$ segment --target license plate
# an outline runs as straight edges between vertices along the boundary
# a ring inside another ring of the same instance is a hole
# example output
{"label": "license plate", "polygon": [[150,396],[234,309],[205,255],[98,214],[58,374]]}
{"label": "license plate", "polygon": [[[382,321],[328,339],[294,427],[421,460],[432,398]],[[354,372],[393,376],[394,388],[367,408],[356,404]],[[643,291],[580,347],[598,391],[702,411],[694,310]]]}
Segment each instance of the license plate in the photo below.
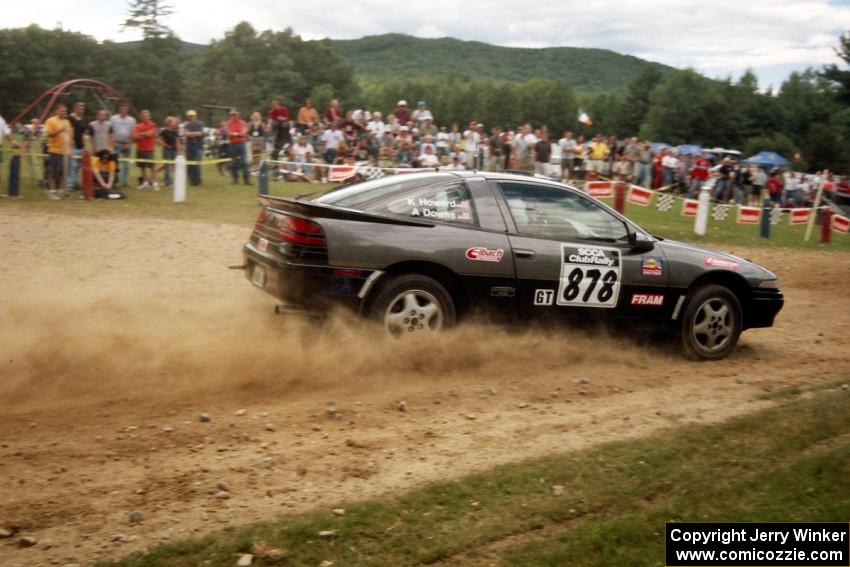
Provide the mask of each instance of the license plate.
{"label": "license plate", "polygon": [[256,286],[262,288],[265,286],[266,278],[266,273],[264,267],[257,265],[255,265],[252,272],[252,283]]}
{"label": "license plate", "polygon": [[267,251],[269,243],[268,239],[263,238],[259,238],[258,243],[258,248],[262,251]]}

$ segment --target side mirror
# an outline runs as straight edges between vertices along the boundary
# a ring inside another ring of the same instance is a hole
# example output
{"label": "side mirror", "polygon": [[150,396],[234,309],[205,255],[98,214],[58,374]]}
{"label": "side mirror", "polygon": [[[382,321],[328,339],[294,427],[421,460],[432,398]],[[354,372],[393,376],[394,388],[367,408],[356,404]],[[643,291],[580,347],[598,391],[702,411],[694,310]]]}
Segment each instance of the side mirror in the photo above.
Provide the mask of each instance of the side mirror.
{"label": "side mirror", "polygon": [[629,231],[629,243],[633,251],[638,252],[648,252],[654,249],[654,241],[642,233],[640,233],[633,231]]}

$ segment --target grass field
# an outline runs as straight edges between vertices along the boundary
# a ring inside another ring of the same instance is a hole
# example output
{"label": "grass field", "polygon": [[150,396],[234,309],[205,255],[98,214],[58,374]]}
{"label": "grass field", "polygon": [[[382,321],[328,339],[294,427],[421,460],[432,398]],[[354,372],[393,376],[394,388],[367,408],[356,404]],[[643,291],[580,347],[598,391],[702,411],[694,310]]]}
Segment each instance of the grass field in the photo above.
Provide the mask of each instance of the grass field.
{"label": "grass field", "polygon": [[[126,190],[128,200],[88,202],[76,199],[80,193],[73,193],[70,198],[60,202],[49,201],[44,190],[36,188],[30,177],[28,163],[22,165],[21,196],[17,199],[0,199],[0,208],[94,216],[114,216],[123,215],[250,225],[257,213],[257,179],[253,178],[254,186],[232,185],[228,176],[220,174],[215,165],[203,166],[203,185],[199,187],[188,187],[187,203],[173,204],[171,190],[165,189],[158,192],[137,190],[135,184]],[[646,229],[661,237],[692,242],[720,245],[774,246],[850,251],[850,236],[832,233],[832,244],[825,246],[819,244],[821,227],[817,227],[810,242],[804,242],[805,226],[790,226],[786,217],[781,224],[772,227],[772,237],[768,240],[760,237],[758,225],[743,225],[735,223],[733,210],[726,221],[709,220],[709,232],[702,238],[693,233],[693,218],[681,217],[678,202],[670,212],[660,212],[654,206],[646,207],[627,205],[626,214]],[[270,193],[274,195],[290,196],[332,188],[335,184],[310,184],[303,182],[270,182]],[[10,151],[6,151],[3,180],[5,185]]]}
{"label": "grass field", "polygon": [[805,391],[794,389],[778,397],[780,405],[719,425],[690,427],[636,441],[614,443],[578,453],[558,454],[541,460],[506,466],[451,482],[436,483],[398,497],[377,501],[338,504],[346,510],[344,516],[335,516],[330,509],[218,533],[149,550],[118,562],[125,566],[160,566],[233,565],[238,553],[254,553],[256,565],[315,566],[326,560],[336,565],[394,566],[432,564],[448,565],[491,564],[510,566],[663,565],[663,535],[666,521],[847,521],[850,513],[850,392],[841,383]]}

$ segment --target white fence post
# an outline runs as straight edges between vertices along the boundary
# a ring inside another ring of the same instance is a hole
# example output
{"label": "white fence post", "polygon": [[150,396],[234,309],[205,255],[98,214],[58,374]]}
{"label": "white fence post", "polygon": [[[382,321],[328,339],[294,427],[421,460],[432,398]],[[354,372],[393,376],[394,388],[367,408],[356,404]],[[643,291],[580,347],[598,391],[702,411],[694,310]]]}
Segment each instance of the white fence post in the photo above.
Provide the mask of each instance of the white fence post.
{"label": "white fence post", "polygon": [[698,198],[698,206],[697,215],[695,220],[694,231],[696,234],[702,236],[706,234],[710,205],[711,190],[714,186],[714,180],[707,180],[702,186]]}
{"label": "white fence post", "polygon": [[187,167],[185,155],[179,154],[175,159],[175,168],[173,201],[176,203],[181,203],[186,201],[186,193]]}

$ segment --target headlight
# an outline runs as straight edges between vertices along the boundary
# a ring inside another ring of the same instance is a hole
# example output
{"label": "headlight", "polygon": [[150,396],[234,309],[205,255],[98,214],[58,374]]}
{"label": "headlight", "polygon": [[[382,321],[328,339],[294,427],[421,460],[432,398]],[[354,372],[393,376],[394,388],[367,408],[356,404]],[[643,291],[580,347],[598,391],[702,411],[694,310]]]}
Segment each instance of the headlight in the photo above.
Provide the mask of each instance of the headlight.
{"label": "headlight", "polygon": [[758,287],[762,289],[779,289],[778,279],[773,279],[771,280],[766,280],[759,283]]}

